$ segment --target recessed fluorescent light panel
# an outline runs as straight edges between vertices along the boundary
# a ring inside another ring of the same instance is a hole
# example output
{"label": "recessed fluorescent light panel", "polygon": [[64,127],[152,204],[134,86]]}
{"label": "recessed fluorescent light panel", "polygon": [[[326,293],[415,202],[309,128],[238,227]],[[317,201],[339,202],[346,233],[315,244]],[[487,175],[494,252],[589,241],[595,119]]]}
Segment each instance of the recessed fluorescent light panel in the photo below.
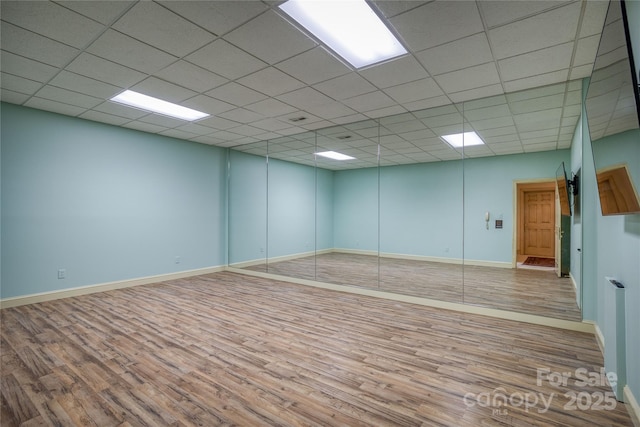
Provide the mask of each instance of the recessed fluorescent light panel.
{"label": "recessed fluorescent light panel", "polygon": [[317,155],[335,160],[351,160],[356,158],[344,154],[333,151],[326,151],[324,152],[320,152],[314,153]]}
{"label": "recessed fluorescent light panel", "polygon": [[464,133],[454,134],[442,136],[443,139],[453,147],[457,148],[464,147],[479,145],[483,145],[484,141],[474,132],[468,132]]}
{"label": "recessed fluorescent light panel", "polygon": [[360,68],[408,53],[399,41],[364,0],[329,1],[315,0],[289,0],[279,6],[282,10],[335,52],[356,68]]}
{"label": "recessed fluorescent light panel", "polygon": [[127,90],[112,98],[111,101],[153,112],[189,121],[193,121],[199,119],[209,116],[209,114],[198,111],[146,95],[129,90]]}

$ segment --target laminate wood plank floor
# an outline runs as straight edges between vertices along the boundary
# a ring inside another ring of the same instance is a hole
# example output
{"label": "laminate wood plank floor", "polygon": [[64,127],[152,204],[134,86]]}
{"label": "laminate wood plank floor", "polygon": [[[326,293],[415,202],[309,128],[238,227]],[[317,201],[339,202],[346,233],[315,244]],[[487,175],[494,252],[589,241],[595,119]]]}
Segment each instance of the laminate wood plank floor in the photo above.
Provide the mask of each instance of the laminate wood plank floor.
{"label": "laminate wood plank floor", "polygon": [[553,271],[546,270],[497,268],[381,257],[335,252],[252,266],[248,269],[304,279],[384,291],[451,302],[469,304],[561,319],[579,321],[583,318],[577,305],[575,291],[569,278],[558,278]]}
{"label": "laminate wood plank floor", "polygon": [[[588,395],[590,405],[610,391],[604,384],[581,385],[573,375],[565,385],[554,384],[545,377],[538,381],[538,369],[556,372],[599,372],[603,361],[595,339],[589,334],[515,322],[225,272],[5,309],[1,310],[1,423],[3,427],[44,425],[67,426],[233,426],[533,426],[631,426],[626,409],[620,402],[609,410],[572,408],[571,393]],[[508,399],[500,406],[500,395]]]}

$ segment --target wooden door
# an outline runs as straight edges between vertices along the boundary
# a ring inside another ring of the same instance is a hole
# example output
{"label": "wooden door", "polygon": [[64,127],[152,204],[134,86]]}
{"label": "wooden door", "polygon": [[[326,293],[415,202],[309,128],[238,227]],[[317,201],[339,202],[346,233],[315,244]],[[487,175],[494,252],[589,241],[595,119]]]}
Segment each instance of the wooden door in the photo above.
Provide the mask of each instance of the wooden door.
{"label": "wooden door", "polygon": [[555,256],[555,191],[527,191],[524,195],[524,255],[554,258]]}

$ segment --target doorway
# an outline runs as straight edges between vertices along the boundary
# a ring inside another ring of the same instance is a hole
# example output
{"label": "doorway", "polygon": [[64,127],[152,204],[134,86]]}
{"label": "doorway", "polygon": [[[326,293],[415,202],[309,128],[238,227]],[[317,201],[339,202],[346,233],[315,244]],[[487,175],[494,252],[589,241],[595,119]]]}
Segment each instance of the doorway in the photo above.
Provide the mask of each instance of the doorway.
{"label": "doorway", "polygon": [[556,220],[555,216],[556,212],[555,180],[539,182],[516,183],[516,207],[517,215],[515,264],[525,263],[529,258],[543,263],[547,260],[554,265],[555,254],[556,250],[555,224]]}

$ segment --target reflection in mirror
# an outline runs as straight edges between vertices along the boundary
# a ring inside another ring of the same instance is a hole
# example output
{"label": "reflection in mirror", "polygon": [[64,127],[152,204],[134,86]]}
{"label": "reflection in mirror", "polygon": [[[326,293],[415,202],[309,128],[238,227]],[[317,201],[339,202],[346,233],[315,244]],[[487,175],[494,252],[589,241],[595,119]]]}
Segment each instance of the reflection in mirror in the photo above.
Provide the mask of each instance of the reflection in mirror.
{"label": "reflection in mirror", "polygon": [[243,145],[243,152],[235,150],[229,150],[229,168],[228,183],[229,187],[228,220],[228,260],[230,266],[241,268],[253,266],[257,268],[266,268],[267,250],[267,141]]}
{"label": "reflection in mirror", "polygon": [[[542,182],[555,188],[555,172],[559,163],[569,161],[573,134],[581,113],[581,81],[572,81],[539,88],[328,128],[269,141],[268,195],[268,266],[248,267],[281,275],[455,302],[574,320],[581,318],[571,281],[566,278],[556,278],[553,269],[521,268],[518,258],[528,254],[514,242],[525,239],[519,232],[519,218],[525,218],[515,188],[521,184],[540,186]],[[461,132],[474,131],[484,141],[483,145],[454,148],[441,137]],[[320,157],[318,152],[333,151],[352,157],[346,161]]]}
{"label": "reflection in mirror", "polygon": [[554,270],[556,251],[560,244],[555,238],[555,174],[558,164],[569,161],[572,137],[581,112],[581,82],[575,81],[505,94],[488,98],[464,102],[460,109],[465,117],[465,132],[475,131],[485,144],[464,148],[464,303],[570,320],[580,320],[581,316],[572,282],[566,277],[558,278]]}
{"label": "reflection in mirror", "polygon": [[463,176],[462,153],[453,148],[441,139],[442,135],[458,134],[463,132],[463,116],[455,106],[451,105],[380,119],[380,147],[381,151],[380,186],[380,289],[389,292],[459,303],[463,303],[462,248]]}
{"label": "reflection in mirror", "polygon": [[637,185],[640,185],[640,134],[639,130],[640,104],[632,58],[625,34],[625,29],[622,6],[620,2],[611,2],[608,11],[585,102],[596,172],[602,215],[632,214],[640,212]]}

